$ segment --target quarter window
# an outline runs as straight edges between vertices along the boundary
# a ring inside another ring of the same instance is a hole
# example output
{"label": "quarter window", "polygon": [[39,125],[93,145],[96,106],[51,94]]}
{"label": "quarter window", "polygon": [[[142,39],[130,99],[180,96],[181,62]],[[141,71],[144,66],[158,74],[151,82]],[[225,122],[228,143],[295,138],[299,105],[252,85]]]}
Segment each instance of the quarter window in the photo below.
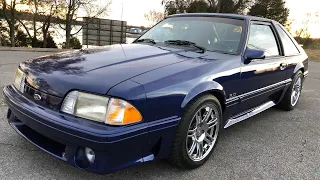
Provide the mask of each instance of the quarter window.
{"label": "quarter window", "polygon": [[280,38],[281,38],[284,50],[285,56],[287,56],[299,54],[299,51],[291,39],[285,31],[278,25],[277,27],[276,25],[277,30],[279,33]]}
{"label": "quarter window", "polygon": [[250,28],[250,33],[249,37],[248,46],[249,48],[254,49],[263,50],[265,53],[266,57],[274,56],[278,56],[279,54],[279,50],[278,48],[276,39],[271,27],[271,26],[268,25],[252,24]]}

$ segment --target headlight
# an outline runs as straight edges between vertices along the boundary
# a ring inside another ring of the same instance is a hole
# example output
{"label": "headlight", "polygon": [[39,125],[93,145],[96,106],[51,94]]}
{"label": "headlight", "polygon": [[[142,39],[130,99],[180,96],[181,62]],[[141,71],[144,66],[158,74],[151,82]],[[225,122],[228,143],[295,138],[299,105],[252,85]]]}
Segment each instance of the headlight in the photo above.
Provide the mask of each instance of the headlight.
{"label": "headlight", "polygon": [[123,100],[114,98],[110,98],[102,96],[76,91],[71,91],[65,98],[62,105],[61,110],[63,112],[94,121],[101,122],[112,125],[124,125],[139,122],[143,119],[139,111],[129,103]]}
{"label": "headlight", "polygon": [[20,92],[24,92],[25,80],[25,75],[22,70],[21,71],[19,67],[16,72],[14,81],[14,85]]}

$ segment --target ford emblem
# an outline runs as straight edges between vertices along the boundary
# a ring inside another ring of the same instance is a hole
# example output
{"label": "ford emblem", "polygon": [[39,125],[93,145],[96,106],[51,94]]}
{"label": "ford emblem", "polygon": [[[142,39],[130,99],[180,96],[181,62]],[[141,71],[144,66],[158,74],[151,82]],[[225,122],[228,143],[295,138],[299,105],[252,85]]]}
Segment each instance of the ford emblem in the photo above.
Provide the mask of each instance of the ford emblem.
{"label": "ford emblem", "polygon": [[38,94],[34,94],[34,99],[37,101],[41,100],[41,96]]}

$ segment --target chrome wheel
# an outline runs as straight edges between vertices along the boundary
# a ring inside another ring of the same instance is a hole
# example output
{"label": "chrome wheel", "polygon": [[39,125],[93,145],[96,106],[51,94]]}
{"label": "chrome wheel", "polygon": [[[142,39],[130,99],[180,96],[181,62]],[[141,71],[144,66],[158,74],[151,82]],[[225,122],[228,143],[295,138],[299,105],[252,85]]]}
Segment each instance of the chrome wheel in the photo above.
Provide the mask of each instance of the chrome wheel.
{"label": "chrome wheel", "polygon": [[213,106],[206,105],[199,109],[193,117],[189,126],[186,141],[186,145],[187,153],[189,157],[192,161],[201,161],[209,155],[215,144],[218,136],[219,129],[218,110]]}
{"label": "chrome wheel", "polygon": [[296,81],[293,86],[291,97],[291,105],[294,106],[296,105],[299,99],[301,93],[302,81],[301,77],[299,77]]}

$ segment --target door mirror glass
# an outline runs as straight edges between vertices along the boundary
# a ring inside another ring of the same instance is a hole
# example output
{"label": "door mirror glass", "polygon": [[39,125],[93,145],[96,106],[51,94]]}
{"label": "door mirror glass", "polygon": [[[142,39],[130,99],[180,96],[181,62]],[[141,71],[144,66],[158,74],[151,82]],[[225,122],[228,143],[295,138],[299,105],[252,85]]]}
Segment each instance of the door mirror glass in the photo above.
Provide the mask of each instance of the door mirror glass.
{"label": "door mirror glass", "polygon": [[253,49],[247,48],[245,54],[245,60],[246,64],[251,62],[253,60],[261,59],[265,59],[265,52],[263,50]]}

